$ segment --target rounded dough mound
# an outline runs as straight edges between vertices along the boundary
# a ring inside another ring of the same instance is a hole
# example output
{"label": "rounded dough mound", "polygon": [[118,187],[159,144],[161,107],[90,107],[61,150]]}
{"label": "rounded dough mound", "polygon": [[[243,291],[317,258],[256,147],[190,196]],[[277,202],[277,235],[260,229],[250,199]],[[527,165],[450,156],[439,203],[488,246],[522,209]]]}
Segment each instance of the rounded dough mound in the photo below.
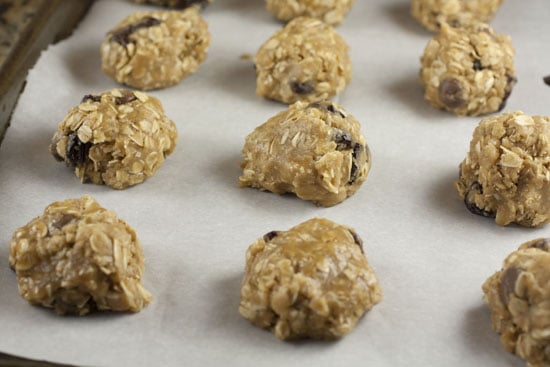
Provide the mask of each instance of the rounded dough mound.
{"label": "rounded dough mound", "polygon": [[20,295],[30,303],[54,309],[59,315],[68,313],[83,315],[95,310],[105,310],[138,312],[150,302],[152,298],[150,294],[141,284],[144,262],[141,245],[133,229],[113,212],[102,208],[91,196],[84,196],[79,199],[71,199],[50,204],[45,210],[43,215],[34,219],[24,226],[16,230],[10,244],[9,264],[16,272]]}
{"label": "rounded dough mound", "polygon": [[286,103],[293,103],[297,101],[307,101],[312,102],[327,99],[341,92],[351,80],[351,63],[346,42],[341,38],[331,26],[317,19],[300,17],[291,21],[281,30],[277,32],[261,46],[254,58],[257,77],[257,94],[264,97]]}
{"label": "rounded dough mound", "polygon": [[321,218],[314,218],[286,231],[275,231],[269,232],[250,246],[246,254],[246,271],[242,285],[239,312],[246,318],[259,327],[272,330],[279,339],[311,338],[328,339],[339,338],[350,332],[362,316],[382,299],[382,292],[376,276],[363,252],[361,240],[352,229]]}
{"label": "rounded dough mound", "polygon": [[539,226],[550,221],[550,117],[532,117],[518,112],[484,118],[474,132],[469,153],[461,164],[459,180],[455,183],[456,189],[470,211],[476,214],[495,218],[497,224],[504,225],[515,223],[529,227]]}
{"label": "rounded dough mound", "polygon": [[108,33],[101,47],[102,67],[104,72],[118,82],[138,89],[147,90],[167,87],[178,83],[189,74],[197,71],[201,62],[206,58],[206,54],[210,41],[210,36],[206,23],[202,18],[197,7],[191,7],[181,11],[175,11],[164,10],[135,13],[127,17]]}
{"label": "rounded dough mound", "polygon": [[278,194],[295,193],[299,198],[312,201],[318,205],[331,206],[339,203],[356,192],[366,179],[371,163],[370,153],[364,137],[361,133],[359,122],[339,105],[328,101],[311,103],[298,102],[270,119],[247,136],[242,152],[243,158],[243,173],[239,180],[240,187],[252,187],[270,191]]}
{"label": "rounded dough mound", "polygon": [[503,109],[508,98],[517,80],[513,61],[514,57],[514,51],[509,36],[496,34],[488,25],[480,23],[464,28],[454,28],[444,24],[440,33],[433,38],[428,44],[421,59],[421,79],[425,89],[424,97],[433,107],[446,110],[460,116],[467,115],[475,116],[495,112]]}
{"label": "rounded dough mound", "polygon": [[114,89],[99,95],[88,95],[83,98],[82,103],[71,109],[65,119],[60,123],[50,146],[51,152],[56,159],[64,162],[70,167],[75,167],[75,173],[83,182],[90,181],[96,184],[105,184],[115,189],[123,189],[140,183],[152,176],[162,165],[166,156],[172,153],[175,148],[177,137],[176,125],[167,118],[159,100],[142,92]]}
{"label": "rounded dough mound", "polygon": [[434,32],[438,31],[442,24],[450,24],[457,27],[469,24],[476,21],[487,22],[491,20],[501,4],[503,0],[411,0],[411,13],[414,18],[427,29]]}
{"label": "rounded dough mound", "polygon": [[491,309],[493,329],[500,334],[500,339],[506,350],[519,356],[528,362],[527,366],[536,367],[550,366],[550,338],[549,334],[550,326],[550,239],[541,238],[523,244],[506,258],[502,269],[489,278],[483,285],[484,299]]}
{"label": "rounded dough mound", "polygon": [[319,19],[329,24],[334,25],[340,24],[353,5],[355,0],[270,0],[266,0],[267,9],[277,18],[285,22],[301,16],[305,16]]}

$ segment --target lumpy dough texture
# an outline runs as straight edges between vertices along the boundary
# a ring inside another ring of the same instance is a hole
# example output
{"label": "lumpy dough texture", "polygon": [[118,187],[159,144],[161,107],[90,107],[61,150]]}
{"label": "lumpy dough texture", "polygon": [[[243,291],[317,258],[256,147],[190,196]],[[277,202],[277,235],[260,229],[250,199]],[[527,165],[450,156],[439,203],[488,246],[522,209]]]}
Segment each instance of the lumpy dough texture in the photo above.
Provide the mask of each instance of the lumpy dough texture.
{"label": "lumpy dough texture", "polygon": [[281,194],[289,192],[294,193],[300,198],[324,206],[332,206],[342,201],[357,191],[365,180],[370,168],[370,153],[364,137],[361,133],[359,122],[339,105],[328,101],[311,103],[298,102],[270,119],[247,136],[242,152],[243,158],[243,173],[239,180],[241,187],[248,186]]}
{"label": "lumpy dough texture", "polygon": [[101,46],[102,66],[104,72],[118,82],[138,89],[147,90],[167,87],[178,83],[186,76],[197,71],[201,62],[205,59],[210,40],[210,36],[206,23],[199,14],[197,7],[191,7],[181,11],[162,10],[136,13],[128,16],[109,32]]}
{"label": "lumpy dough texture", "polygon": [[210,0],[134,0],[134,2],[142,4],[150,4],[169,7],[179,9],[184,9],[193,6],[205,7],[212,2]]}
{"label": "lumpy dough texture", "polygon": [[514,52],[509,36],[496,34],[488,25],[481,23],[476,23],[468,27],[460,28],[454,28],[447,25],[443,25],[440,33],[433,38],[428,44],[421,59],[421,77],[425,90],[425,99],[435,108],[444,109],[457,115],[479,115],[491,113],[503,109],[516,81],[516,75],[513,62]]}
{"label": "lumpy dough texture", "polygon": [[135,91],[114,89],[99,95],[88,95],[83,98],[82,103],[71,109],[66,117],[59,125],[50,145],[50,149],[55,158],[75,168],[75,174],[84,182],[90,181],[96,184],[105,184],[116,189],[123,189],[142,182],[154,174],[163,163],[166,157],[174,150],[177,139],[177,131],[174,123],[166,117],[160,101],[154,97]]}
{"label": "lumpy dough texture", "polygon": [[283,21],[288,21],[301,16],[306,16],[319,19],[329,24],[336,25],[341,23],[355,1],[353,0],[270,0],[266,1],[267,8],[274,16]]}
{"label": "lumpy dough texture", "polygon": [[503,226],[514,222],[523,226],[533,227],[546,223],[550,220],[550,117],[533,117],[517,112],[484,118],[474,132],[469,152],[460,166],[460,176],[455,185],[461,197],[469,210],[476,214],[496,218],[496,223]]}
{"label": "lumpy dough texture", "polygon": [[506,350],[519,356],[524,359],[529,367],[550,367],[550,238],[534,240],[523,244],[506,258],[502,269],[489,278],[483,285],[484,298],[492,312],[492,322],[494,330],[500,334],[501,341]]}
{"label": "lumpy dough texture", "polygon": [[281,339],[311,338],[328,339],[339,338],[350,332],[365,312],[369,310],[382,299],[382,292],[375,274],[363,252],[362,242],[353,229],[321,218],[314,218],[286,231],[275,231],[269,232],[250,246],[246,254],[246,271],[242,285],[239,312],[246,318],[259,327],[273,330],[276,336]]}
{"label": "lumpy dough texture", "polygon": [[489,22],[493,17],[503,0],[411,0],[411,12],[413,17],[428,30],[435,32],[439,30],[442,24],[450,24],[456,27],[469,24],[476,21]]}
{"label": "lumpy dough texture", "polygon": [[20,295],[30,303],[54,309],[59,315],[68,313],[83,315],[95,310],[106,310],[138,312],[152,300],[151,294],[141,285],[144,262],[141,245],[133,229],[113,212],[102,208],[92,197],[84,196],[79,199],[71,199],[50,204],[45,210],[43,215],[34,219],[24,226],[16,230],[10,244],[9,264],[16,272]]}
{"label": "lumpy dough texture", "polygon": [[277,32],[261,46],[254,58],[257,76],[257,94],[264,97],[286,103],[292,103],[300,100],[312,102],[329,98],[341,92],[349,82],[351,78],[351,63],[348,53],[348,45],[336,32],[331,26],[317,19],[300,17],[291,21],[281,30]]}

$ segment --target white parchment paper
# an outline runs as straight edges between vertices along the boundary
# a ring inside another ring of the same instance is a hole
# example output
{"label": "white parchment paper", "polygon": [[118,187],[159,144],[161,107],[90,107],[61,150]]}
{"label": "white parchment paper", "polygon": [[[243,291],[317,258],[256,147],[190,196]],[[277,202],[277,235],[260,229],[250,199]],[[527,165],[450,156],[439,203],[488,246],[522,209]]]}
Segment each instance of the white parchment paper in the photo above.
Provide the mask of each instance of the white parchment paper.
{"label": "white parchment paper", "polygon": [[[252,54],[279,26],[259,0],[218,0],[203,12],[213,36],[208,58],[197,73],[177,86],[151,93],[161,99],[169,116],[176,122],[181,137],[176,149],[153,179],[123,192],[79,182],[70,169],[52,159],[47,147],[59,121],[84,95],[110,89],[118,85],[100,72],[99,46],[107,30],[131,12],[148,8],[120,0],[99,0],[72,37],[46,50],[31,73],[0,151],[0,351],[36,358],[92,366],[211,366],[216,365],[299,366],[524,366],[522,361],[504,351],[491,327],[489,310],[482,303],[481,283],[500,267],[505,256],[525,241],[550,234],[550,229],[501,228],[492,221],[470,214],[452,188],[478,118],[461,118],[433,109],[424,101],[418,80],[419,58],[431,35],[410,18],[406,0],[358,0],[339,31],[350,45],[354,71],[352,83],[337,100],[362,122],[362,129],[373,155],[373,166],[368,179],[356,195],[333,208],[319,208],[297,198],[238,188],[240,153],[246,134],[286,106],[255,97],[255,76],[252,61],[239,58],[244,53]],[[385,297],[349,335],[337,342],[282,342],[242,318],[237,311],[246,247],[269,230],[284,230],[318,215],[355,228],[365,242],[365,251],[381,282]],[[100,314],[82,317],[57,317],[52,311],[31,306],[18,295],[15,276],[8,266],[8,247],[13,231],[41,213],[50,202],[90,194],[137,229],[146,257],[144,284],[154,295],[154,302],[138,314]],[[498,31],[511,35],[517,52],[516,63],[519,81],[506,108],[541,115],[550,115],[550,87],[543,84],[542,77],[550,73],[550,5],[547,0],[505,1],[492,24]]]}

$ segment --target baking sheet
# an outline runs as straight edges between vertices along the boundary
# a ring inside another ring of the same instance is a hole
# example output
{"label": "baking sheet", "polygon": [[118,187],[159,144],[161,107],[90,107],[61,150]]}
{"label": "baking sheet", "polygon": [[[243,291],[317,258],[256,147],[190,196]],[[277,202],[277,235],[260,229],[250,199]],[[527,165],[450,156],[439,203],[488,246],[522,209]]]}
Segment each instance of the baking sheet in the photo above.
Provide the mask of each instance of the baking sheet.
{"label": "baking sheet", "polygon": [[[208,57],[197,73],[175,87],[151,93],[162,100],[168,114],[176,123],[181,137],[175,151],[153,178],[131,189],[116,191],[103,186],[81,185],[70,169],[52,159],[47,147],[57,125],[82,96],[118,86],[101,72],[98,48],[107,30],[129,13],[146,8],[126,1],[99,0],[72,37],[46,50],[30,75],[0,151],[0,315],[0,351],[24,356],[83,365],[106,366],[194,365],[321,366],[364,364],[375,366],[524,366],[522,361],[504,351],[490,325],[490,313],[482,302],[481,283],[499,267],[505,256],[526,240],[550,235],[550,229],[501,228],[491,220],[469,214],[452,187],[478,118],[461,118],[433,109],[424,102],[418,80],[419,58],[430,37],[408,14],[408,0],[359,0],[338,30],[350,44],[354,73],[351,84],[337,100],[362,123],[362,129],[373,155],[373,167],[365,184],[354,196],[333,208],[320,208],[290,195],[280,196],[251,189],[237,189],[240,155],[245,135],[286,106],[255,97],[255,77],[252,61],[240,59],[243,53],[252,54],[280,26],[265,9],[263,0],[218,0],[203,12],[213,37]],[[365,242],[366,255],[379,276],[385,299],[364,317],[353,332],[338,342],[282,342],[242,318],[237,311],[246,247],[269,230],[285,230],[316,215],[354,227]],[[154,294],[154,301],[139,314],[98,314],[85,317],[59,317],[49,310],[31,306],[18,296],[15,276],[7,265],[9,241],[14,230],[40,214],[50,202],[90,194],[137,229],[147,259],[143,285]],[[550,7],[546,0],[505,1],[492,24],[500,32],[510,34],[517,52],[516,64],[519,81],[506,108],[533,114],[550,115],[550,88],[541,81],[550,71],[550,50],[548,46]]]}

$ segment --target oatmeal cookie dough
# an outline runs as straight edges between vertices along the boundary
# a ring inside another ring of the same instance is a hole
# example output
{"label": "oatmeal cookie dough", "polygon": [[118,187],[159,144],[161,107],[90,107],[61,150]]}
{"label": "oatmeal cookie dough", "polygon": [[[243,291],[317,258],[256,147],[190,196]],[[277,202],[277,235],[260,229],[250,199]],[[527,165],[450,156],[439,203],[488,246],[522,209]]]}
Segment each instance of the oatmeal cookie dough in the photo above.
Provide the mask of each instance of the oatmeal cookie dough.
{"label": "oatmeal cookie dough", "polygon": [[428,44],[421,59],[421,81],[425,88],[424,97],[433,107],[446,110],[460,116],[467,115],[473,116],[491,113],[502,110],[517,80],[513,59],[515,54],[509,36],[496,34],[489,26],[483,23],[476,23],[467,27],[461,28],[454,28],[445,24],[441,27],[441,32],[432,39]]}
{"label": "oatmeal cookie dough", "polygon": [[205,59],[210,40],[210,36],[206,23],[202,18],[197,7],[191,7],[181,11],[175,11],[164,10],[135,13],[122,20],[114,29],[107,33],[106,37],[101,46],[102,67],[104,72],[118,82],[138,89],[147,90],[167,87],[178,83],[189,74],[197,71],[201,62]]}
{"label": "oatmeal cookie dough", "polygon": [[193,6],[198,6],[199,8],[203,8],[210,4],[213,0],[134,0],[134,2],[142,4],[150,4],[168,7],[178,9],[184,9]]}
{"label": "oatmeal cookie dough", "polygon": [[329,98],[341,92],[351,80],[351,63],[346,42],[341,38],[331,26],[317,19],[300,17],[291,21],[281,30],[277,32],[261,46],[254,58],[257,77],[257,95],[289,104],[298,101],[314,102]]}
{"label": "oatmeal cookie dough", "polygon": [[246,254],[246,270],[242,285],[239,313],[259,327],[272,330],[279,339],[311,338],[330,339],[342,337],[352,330],[362,315],[382,300],[382,292],[375,274],[363,252],[362,241],[353,229],[321,218],[314,218],[286,231],[275,231],[269,232],[250,246]]}
{"label": "oatmeal cookie dough", "polygon": [[494,217],[497,224],[504,225],[515,223],[529,227],[535,227],[550,222],[550,118],[537,116],[532,117],[518,112],[484,118],[474,132],[469,152],[460,166],[459,180],[455,184],[456,189],[470,211],[483,216]]}
{"label": "oatmeal cookie dough", "polygon": [[437,32],[440,29],[441,25],[446,23],[458,27],[478,21],[483,22],[489,22],[497,11],[503,0],[411,0],[411,13],[414,18],[427,29],[433,32]]}
{"label": "oatmeal cookie dough", "polygon": [[369,171],[371,162],[369,150],[364,137],[361,133],[359,122],[338,104],[328,101],[310,103],[298,102],[290,106],[288,110],[281,112],[257,128],[247,136],[242,152],[243,160],[242,167],[243,173],[238,182],[241,187],[252,187],[280,194],[291,192],[296,194],[299,198],[312,201],[321,206],[331,206],[339,203],[356,192],[365,180]]}
{"label": "oatmeal cookie dough", "polygon": [[319,19],[329,24],[334,25],[340,24],[353,5],[355,0],[270,0],[266,0],[267,9],[277,18],[285,22],[301,16],[305,16]]}
{"label": "oatmeal cookie dough", "polygon": [[42,216],[35,218],[26,225],[16,230],[10,243],[9,265],[15,270],[20,293],[23,298],[33,304],[55,309],[58,314],[73,314],[84,315],[96,310],[106,310],[138,312],[151,301],[152,296],[141,284],[141,278],[144,268],[144,260],[141,245],[133,229],[113,212],[102,208],[91,196],[84,196],[79,199],[71,199],[50,204],[45,210]]}
{"label": "oatmeal cookie dough", "polygon": [[491,309],[493,328],[500,336],[501,341],[506,350],[524,359],[529,367],[545,367],[550,366],[550,238],[541,238],[523,244],[506,258],[502,269],[490,277],[483,285],[484,299]]}
{"label": "oatmeal cookie dough", "polygon": [[114,89],[99,95],[86,95],[78,106],[71,109],[66,117],[59,125],[50,145],[50,151],[57,160],[63,161],[70,167],[74,167],[76,175],[84,182],[92,182],[96,184],[105,184],[115,189],[123,189],[140,183],[152,176],[162,165],[166,156],[172,153],[176,145],[177,135],[175,124],[167,118],[159,100],[142,92]]}

